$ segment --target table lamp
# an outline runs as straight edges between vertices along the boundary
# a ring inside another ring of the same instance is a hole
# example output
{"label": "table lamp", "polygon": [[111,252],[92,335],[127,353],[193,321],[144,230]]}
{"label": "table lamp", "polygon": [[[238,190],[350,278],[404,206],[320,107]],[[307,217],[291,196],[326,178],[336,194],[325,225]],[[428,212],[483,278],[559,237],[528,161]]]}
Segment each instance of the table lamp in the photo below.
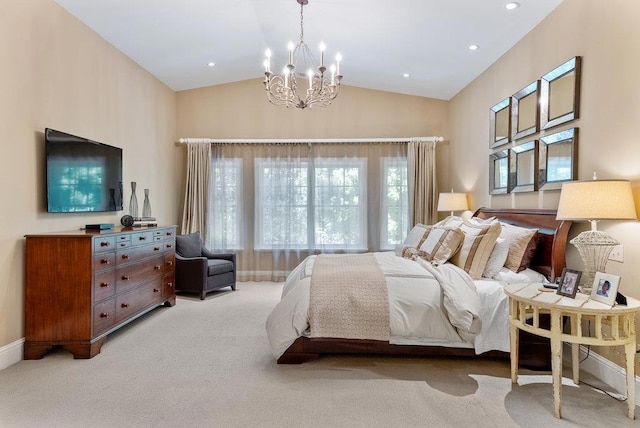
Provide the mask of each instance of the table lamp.
{"label": "table lamp", "polygon": [[557,213],[557,220],[587,221],[591,222],[591,230],[583,232],[570,241],[577,249],[580,254],[584,264],[584,271],[582,275],[582,292],[590,294],[593,283],[595,272],[604,272],[609,255],[613,249],[619,242],[606,233],[597,230],[597,222],[601,220],[637,220],[633,196],[630,182],[626,180],[597,180],[595,173],[593,180],[567,182],[563,184]]}
{"label": "table lamp", "polygon": [[454,211],[464,211],[468,210],[468,206],[466,193],[454,193],[453,190],[449,193],[440,193],[438,201],[437,211],[450,211],[452,216],[454,215]]}

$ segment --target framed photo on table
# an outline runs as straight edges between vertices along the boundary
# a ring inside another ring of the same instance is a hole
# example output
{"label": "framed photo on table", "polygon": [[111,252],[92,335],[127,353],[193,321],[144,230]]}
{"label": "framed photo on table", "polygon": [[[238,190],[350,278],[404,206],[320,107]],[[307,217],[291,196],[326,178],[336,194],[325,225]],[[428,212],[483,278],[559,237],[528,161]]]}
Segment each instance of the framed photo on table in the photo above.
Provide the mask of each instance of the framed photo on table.
{"label": "framed photo on table", "polygon": [[574,299],[578,288],[579,282],[582,272],[580,271],[565,268],[562,273],[560,282],[557,290],[557,294],[569,297]]}
{"label": "framed photo on table", "polygon": [[600,272],[596,272],[595,275],[591,295],[591,299],[610,305],[614,304],[620,280],[619,276],[607,274]]}

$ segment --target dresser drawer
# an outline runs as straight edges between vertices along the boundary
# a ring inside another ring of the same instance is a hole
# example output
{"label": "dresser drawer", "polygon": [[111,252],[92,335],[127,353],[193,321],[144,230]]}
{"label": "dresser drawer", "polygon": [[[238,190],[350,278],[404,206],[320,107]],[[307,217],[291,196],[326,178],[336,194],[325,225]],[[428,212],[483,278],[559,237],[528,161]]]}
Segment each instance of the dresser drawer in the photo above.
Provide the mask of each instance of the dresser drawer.
{"label": "dresser drawer", "polygon": [[116,244],[116,236],[105,236],[103,237],[96,237],[93,239],[94,253],[100,253],[108,251],[113,251],[116,247],[115,242]]}
{"label": "dresser drawer", "polygon": [[154,240],[158,241],[167,240],[173,240],[175,237],[175,231],[172,229],[160,229],[162,230],[158,230],[154,231]]}
{"label": "dresser drawer", "polygon": [[172,274],[166,275],[163,279],[163,300],[167,300],[174,297],[175,295],[175,278],[173,272]]}
{"label": "dresser drawer", "polygon": [[163,244],[163,251],[167,252],[170,251],[175,251],[175,241],[171,240],[173,241],[164,241]]}
{"label": "dresser drawer", "polygon": [[153,231],[146,231],[142,232],[138,232],[130,234],[131,244],[132,245],[134,246],[139,245],[150,243],[153,241]]}
{"label": "dresser drawer", "polygon": [[155,254],[161,254],[162,248],[160,245],[154,244],[156,245],[149,245],[133,247],[126,248],[120,249],[116,252],[116,265],[119,266],[138,261],[154,255]]}
{"label": "dresser drawer", "polygon": [[124,292],[138,285],[139,284],[162,276],[163,260],[161,254],[145,261],[144,263],[129,265],[117,268],[116,279],[116,293],[119,294]]}
{"label": "dresser drawer", "polygon": [[114,295],[116,286],[116,270],[114,269],[103,271],[95,274],[94,285],[94,302],[98,302]]}
{"label": "dresser drawer", "polygon": [[162,300],[162,290],[158,283],[149,283],[120,295],[116,296],[116,321],[119,322],[126,320],[143,309],[152,305],[156,304]]}
{"label": "dresser drawer", "polygon": [[106,331],[116,324],[116,299],[112,298],[101,303],[96,304],[93,309],[93,324],[92,328],[94,337]]}
{"label": "dresser drawer", "polygon": [[175,253],[171,252],[169,253],[165,253],[163,256],[164,271],[163,271],[165,274],[174,272],[175,270]]}
{"label": "dresser drawer", "polygon": [[96,255],[94,257],[93,267],[95,271],[106,270],[104,269],[114,268],[116,265],[116,255],[114,251],[109,253],[105,253]]}

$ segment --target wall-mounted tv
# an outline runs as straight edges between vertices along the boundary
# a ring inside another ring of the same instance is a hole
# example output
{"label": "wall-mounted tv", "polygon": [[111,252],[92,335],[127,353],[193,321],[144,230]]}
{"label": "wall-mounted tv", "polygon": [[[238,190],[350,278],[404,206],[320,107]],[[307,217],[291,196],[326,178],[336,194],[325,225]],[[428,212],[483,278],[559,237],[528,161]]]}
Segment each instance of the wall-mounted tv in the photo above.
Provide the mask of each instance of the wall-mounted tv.
{"label": "wall-mounted tv", "polygon": [[123,209],[122,162],[122,149],[48,128],[45,128],[47,206],[47,212],[96,212],[117,211]]}

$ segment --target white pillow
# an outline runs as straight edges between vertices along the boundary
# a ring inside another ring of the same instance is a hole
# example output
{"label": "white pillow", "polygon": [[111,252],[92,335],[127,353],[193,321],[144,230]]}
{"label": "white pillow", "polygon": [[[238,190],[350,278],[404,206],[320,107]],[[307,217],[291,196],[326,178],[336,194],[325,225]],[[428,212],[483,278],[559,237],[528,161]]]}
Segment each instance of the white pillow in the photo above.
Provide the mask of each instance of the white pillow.
{"label": "white pillow", "polygon": [[510,245],[508,240],[499,237],[496,241],[496,243],[487,263],[482,276],[486,278],[492,278],[503,268],[508,256]]}
{"label": "white pillow", "polygon": [[417,248],[420,244],[425,234],[429,229],[429,227],[423,224],[416,224],[411,230],[405,239],[402,244],[398,244],[395,248],[395,255],[402,258],[403,252],[406,248]]}
{"label": "white pillow", "polygon": [[529,268],[517,273],[510,270],[504,267],[498,273],[493,276],[493,279],[510,283],[534,282],[535,283],[549,283],[546,277],[540,273]]}

